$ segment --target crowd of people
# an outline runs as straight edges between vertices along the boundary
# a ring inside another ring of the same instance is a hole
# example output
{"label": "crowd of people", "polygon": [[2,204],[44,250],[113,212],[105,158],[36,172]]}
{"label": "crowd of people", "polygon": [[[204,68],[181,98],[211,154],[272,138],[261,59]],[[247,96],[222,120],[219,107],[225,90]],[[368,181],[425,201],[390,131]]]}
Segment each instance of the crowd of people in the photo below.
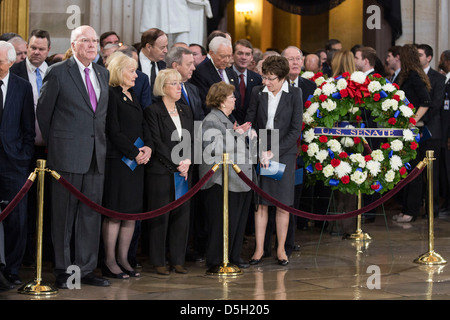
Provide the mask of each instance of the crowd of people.
{"label": "crowd of people", "polygon": [[[303,165],[298,149],[304,103],[317,89],[316,83],[302,76],[305,72],[321,73],[334,78],[345,72],[362,71],[366,76],[377,72],[399,86],[417,109],[415,119],[420,130],[429,130],[432,136],[421,143],[416,161],[423,159],[427,150],[433,150],[437,161],[434,180],[435,214],[441,210],[448,211],[450,163],[449,97],[450,91],[450,50],[441,53],[438,70],[432,70],[433,49],[427,44],[390,47],[384,63],[373,48],[356,45],[347,51],[338,40],[331,39],[323,49],[309,54],[294,46],[263,52],[246,39],[233,41],[228,33],[216,30],[208,36],[206,45],[177,43],[170,46],[165,31],[154,28],[146,30],[138,44],[123,44],[118,34],[112,31],[99,36],[91,26],[82,26],[73,30],[67,52],[50,56],[51,36],[46,30],[33,30],[27,42],[17,34],[3,34],[0,45],[0,200],[11,201],[20,190],[38,159],[46,159],[48,168],[56,171],[89,199],[109,209],[132,215],[157,209],[170,204],[177,199],[179,185],[194,186],[226,152],[231,159],[252,159],[252,147],[263,131],[267,138],[257,151],[257,162],[238,161],[241,170],[271,196],[288,206],[301,207],[302,184],[295,184],[295,170]],[[82,283],[97,286],[110,286],[108,278],[123,279],[140,276],[138,252],[146,256],[157,274],[187,273],[186,260],[204,260],[207,268],[220,264],[223,256],[223,185],[222,173],[219,169],[194,197],[182,205],[158,217],[141,221],[103,216],[84,204],[55,180],[48,181],[45,193],[46,215],[44,241],[47,259],[52,260],[57,288],[67,288],[69,265],[80,266]],[[230,166],[229,171],[229,260],[241,268],[247,268],[272,255],[271,235],[276,233],[276,261],[283,266],[289,265],[289,256],[300,247],[295,244],[295,229],[305,225],[305,221],[255,195]],[[21,284],[20,267],[34,260],[35,189],[31,191],[0,225],[0,289],[9,289]],[[419,177],[405,188],[401,196],[402,211],[393,218],[399,223],[412,222],[420,216],[425,194],[423,178]],[[241,255],[246,233],[255,233],[255,250],[247,262]],[[277,162],[285,165],[282,177],[277,179],[262,173]],[[194,161],[194,146],[199,134],[203,157],[200,164]],[[368,126],[377,126],[370,114],[363,113],[363,117]],[[200,133],[194,131],[196,120],[202,124]],[[322,187],[314,191],[328,195],[329,190]],[[380,141],[369,139],[374,149]],[[366,197],[365,205],[375,200]],[[99,266],[102,276],[94,272]]]}

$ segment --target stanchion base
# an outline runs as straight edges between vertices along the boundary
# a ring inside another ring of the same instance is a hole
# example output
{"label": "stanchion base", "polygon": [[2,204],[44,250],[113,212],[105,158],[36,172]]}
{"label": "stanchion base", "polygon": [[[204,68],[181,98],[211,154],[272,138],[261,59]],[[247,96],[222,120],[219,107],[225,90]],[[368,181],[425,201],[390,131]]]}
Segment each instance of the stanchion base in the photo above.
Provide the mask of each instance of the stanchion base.
{"label": "stanchion base", "polygon": [[369,234],[362,232],[355,232],[357,233],[349,234],[344,236],[344,239],[358,241],[363,241],[372,240],[371,236]]}
{"label": "stanchion base", "polygon": [[430,251],[422,255],[418,258],[414,260],[415,263],[427,265],[439,265],[446,264],[447,262],[444,258],[437,253],[433,251]]}
{"label": "stanchion base", "polygon": [[51,295],[56,294],[58,293],[58,289],[54,287],[54,286],[47,283],[43,283],[36,281],[38,280],[34,280],[24,285],[24,286],[18,289],[18,292],[22,294],[35,295]]}
{"label": "stanchion base", "polygon": [[209,269],[205,272],[209,275],[228,276],[233,276],[240,275],[243,273],[238,266],[230,264],[224,264],[220,265],[214,266]]}

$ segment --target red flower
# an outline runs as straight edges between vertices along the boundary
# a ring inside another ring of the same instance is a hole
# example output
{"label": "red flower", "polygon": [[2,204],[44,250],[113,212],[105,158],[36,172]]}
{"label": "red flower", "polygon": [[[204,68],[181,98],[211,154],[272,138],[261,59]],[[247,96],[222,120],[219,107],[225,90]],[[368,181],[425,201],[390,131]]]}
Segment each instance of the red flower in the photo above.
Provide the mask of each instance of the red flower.
{"label": "red flower", "polygon": [[414,125],[416,125],[416,121],[412,116],[409,120],[410,123]]}
{"label": "red flower", "polygon": [[414,105],[411,103],[409,103],[408,106],[410,109],[414,109]]}
{"label": "red flower", "polygon": [[328,138],[325,136],[321,136],[320,135],[319,140],[321,143],[325,143],[328,142]]}
{"label": "red flower", "polygon": [[358,137],[354,137],[353,139],[355,144],[359,144],[361,141],[362,140]]}
{"label": "red flower", "polygon": [[412,143],[411,141],[410,147],[412,150],[416,150],[418,148],[418,144],[414,141]]}
{"label": "red flower", "polygon": [[340,94],[342,98],[344,98],[348,97],[349,93],[348,95],[348,90],[344,89],[340,91]]}
{"label": "red flower", "polygon": [[344,72],[342,75],[342,77],[347,78],[351,76],[349,72]]}
{"label": "red flower", "polygon": [[382,96],[378,93],[376,93],[375,95],[374,93],[373,100],[376,102],[380,101],[381,97]]}
{"label": "red flower", "polygon": [[306,153],[308,150],[309,146],[305,144],[301,146],[302,150],[302,151]]}
{"label": "red flower", "polygon": [[348,158],[348,154],[345,152],[341,152],[339,155],[339,157],[343,159]]}
{"label": "red flower", "polygon": [[371,185],[371,189],[376,191],[377,190],[379,189],[379,184],[373,184],[375,185]]}
{"label": "red flower", "polygon": [[336,159],[332,159],[331,162],[332,167],[336,168],[336,167],[340,165],[341,161],[340,160],[335,158]]}
{"label": "red flower", "polygon": [[389,143],[385,143],[381,146],[382,148],[382,149],[386,150],[390,148],[390,144]]}
{"label": "red flower", "polygon": [[397,85],[399,84],[393,83],[394,87],[398,90],[400,90],[400,87]]}
{"label": "red flower", "polygon": [[305,107],[306,109],[310,107],[312,103],[310,100],[309,100],[305,102]]}
{"label": "red flower", "polygon": [[406,174],[407,171],[405,167],[401,167],[403,168],[400,168],[399,172],[402,176]]}
{"label": "red flower", "polygon": [[356,117],[356,121],[358,122],[362,122],[362,117],[358,115]]}
{"label": "red flower", "polygon": [[321,163],[317,163],[316,162],[315,167],[317,171],[322,171],[323,169],[323,167]]}
{"label": "red flower", "polygon": [[395,125],[397,121],[396,118],[393,117],[389,119],[388,122],[389,124],[394,125]]}
{"label": "red flower", "polygon": [[348,176],[343,176],[341,179],[342,183],[344,184],[348,184],[350,181],[350,177]]}
{"label": "red flower", "polygon": [[372,75],[374,76],[372,77],[377,78],[382,78],[382,76],[380,74],[376,73]]}
{"label": "red flower", "polygon": [[319,96],[319,99],[322,101],[320,102],[325,102],[328,98],[328,96],[327,96],[323,94]]}
{"label": "red flower", "polygon": [[395,95],[394,94],[393,99],[399,102],[400,100],[400,96],[399,95]]}
{"label": "red flower", "polygon": [[374,159],[370,156],[372,155],[366,155],[365,158],[366,163],[367,162],[372,160]]}
{"label": "red flower", "polygon": [[303,122],[302,125],[302,132],[305,128],[306,124]]}

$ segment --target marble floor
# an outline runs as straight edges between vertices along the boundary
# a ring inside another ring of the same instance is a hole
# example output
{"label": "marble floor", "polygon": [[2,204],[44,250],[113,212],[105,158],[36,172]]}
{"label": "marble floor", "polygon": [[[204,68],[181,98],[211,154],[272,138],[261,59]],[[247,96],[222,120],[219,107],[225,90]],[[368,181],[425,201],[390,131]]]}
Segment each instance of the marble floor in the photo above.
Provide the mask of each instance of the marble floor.
{"label": "marble floor", "polygon": [[[36,296],[19,293],[17,289],[0,293],[0,300],[28,301],[33,300],[60,301],[112,300],[155,301],[244,301],[255,301],[340,300],[450,300],[450,268],[447,264],[431,266],[415,263],[414,260],[429,250],[428,219],[422,217],[411,223],[398,224],[392,221],[391,217],[397,210],[394,202],[386,203],[386,214],[377,216],[375,222],[363,224],[363,231],[371,236],[372,240],[361,242],[346,239],[332,232],[340,229],[351,233],[356,230],[355,220],[329,226],[325,230],[310,223],[310,230],[296,230],[296,239],[301,248],[291,256],[289,265],[285,267],[279,266],[274,258],[265,258],[259,265],[241,270],[243,274],[235,276],[207,275],[204,262],[188,262],[186,266],[190,273],[184,275],[172,273],[168,276],[156,275],[142,257],[142,277],[123,280],[111,280],[111,287],[104,288],[82,285],[81,289],[61,290],[56,294],[48,296]],[[435,218],[434,231],[435,236],[434,249],[445,259],[450,259],[450,216],[442,214]],[[53,283],[54,279],[49,264],[43,263],[43,281]],[[244,249],[244,258],[249,259],[252,252],[254,237],[248,236]],[[23,268],[21,276],[24,282],[33,280],[34,268]]]}

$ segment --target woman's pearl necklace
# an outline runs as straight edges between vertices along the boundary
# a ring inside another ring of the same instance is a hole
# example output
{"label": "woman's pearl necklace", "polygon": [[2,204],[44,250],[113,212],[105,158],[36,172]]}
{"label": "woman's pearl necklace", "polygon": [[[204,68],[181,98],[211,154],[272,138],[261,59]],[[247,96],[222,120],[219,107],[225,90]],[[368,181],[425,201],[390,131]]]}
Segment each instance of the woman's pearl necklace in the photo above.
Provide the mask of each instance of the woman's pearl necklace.
{"label": "woman's pearl necklace", "polygon": [[173,110],[174,111],[168,111],[169,114],[175,114],[177,112],[176,105]]}

